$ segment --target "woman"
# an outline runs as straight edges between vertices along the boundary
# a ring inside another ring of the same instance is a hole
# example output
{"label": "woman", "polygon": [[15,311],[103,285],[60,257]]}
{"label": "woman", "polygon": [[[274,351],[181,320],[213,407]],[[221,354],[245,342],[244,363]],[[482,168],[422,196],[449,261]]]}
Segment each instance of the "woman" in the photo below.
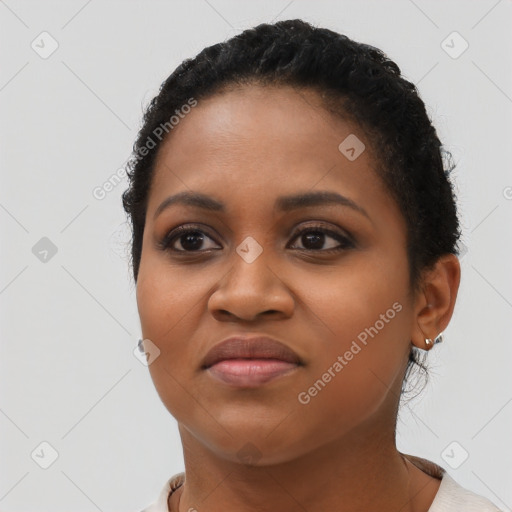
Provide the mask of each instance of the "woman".
{"label": "woman", "polygon": [[292,510],[411,511],[498,511],[490,501],[462,488],[438,464],[396,450],[395,429],[400,398],[412,369],[424,369],[424,354],[436,345],[452,316],[460,280],[457,244],[460,234],[454,196],[440,142],[414,86],[401,77],[398,66],[377,49],[296,19],[272,24],[262,24],[185,60],[165,81],[147,109],[129,166],[130,185],[122,200],[133,226],[132,261],[144,347],[151,375],[162,402],[177,421],[184,451],[185,472],[171,477],[147,512]]}

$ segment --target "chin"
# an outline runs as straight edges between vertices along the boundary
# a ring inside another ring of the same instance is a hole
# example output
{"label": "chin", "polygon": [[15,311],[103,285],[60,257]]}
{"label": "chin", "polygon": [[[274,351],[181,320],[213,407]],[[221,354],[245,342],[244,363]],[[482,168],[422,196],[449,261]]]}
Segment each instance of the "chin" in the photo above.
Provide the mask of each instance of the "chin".
{"label": "chin", "polygon": [[[212,430],[193,433],[196,440],[218,457],[230,462],[256,467],[268,466],[290,462],[303,454],[307,453],[310,448],[297,432],[297,437],[291,437],[289,432],[283,431],[275,435],[267,435],[273,429],[252,424],[250,430],[243,426],[235,428],[232,424],[226,429],[232,436],[223,431],[223,435],[212,437]],[[220,434],[218,428],[215,433]]]}

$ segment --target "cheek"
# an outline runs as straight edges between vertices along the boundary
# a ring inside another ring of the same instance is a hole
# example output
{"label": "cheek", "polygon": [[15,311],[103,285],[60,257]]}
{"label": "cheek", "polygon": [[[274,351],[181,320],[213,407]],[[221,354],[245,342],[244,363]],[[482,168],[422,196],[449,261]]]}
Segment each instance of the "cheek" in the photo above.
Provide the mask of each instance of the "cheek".
{"label": "cheek", "polygon": [[148,369],[155,388],[162,402],[172,416],[180,418],[189,414],[190,404],[190,395],[186,394],[187,384],[182,371],[188,363],[185,354],[186,347],[176,341],[183,335],[184,324],[183,320],[190,309],[185,300],[179,300],[180,294],[176,292],[176,282],[171,289],[170,284],[166,279],[156,279],[156,271],[146,276],[141,266],[137,288],[137,300],[143,339],[149,339],[153,345],[149,345],[153,351],[156,344],[158,355],[149,365]]}
{"label": "cheek", "polygon": [[143,333],[145,337],[167,344],[171,343],[176,337],[175,333],[180,330],[187,321],[187,316],[192,316],[197,305],[199,297],[205,293],[205,284],[189,278],[185,272],[177,266],[172,266],[163,258],[148,252],[142,257],[136,292],[136,299]]}
{"label": "cheek", "polygon": [[[191,405],[194,401],[195,391],[191,385],[190,380],[196,368],[197,360],[197,346],[187,343],[197,330],[201,317],[204,313],[204,299],[208,290],[212,285],[204,274],[196,271],[192,273],[171,264],[163,258],[148,251],[141,260],[136,291],[136,297],[143,337],[148,339],[157,346],[160,352],[158,356],[148,367],[154,385],[163,403],[173,416],[182,420],[192,417],[197,411]],[[208,419],[201,416],[200,421],[208,423]],[[207,425],[212,431],[217,424]]]}
{"label": "cheek", "polygon": [[299,272],[293,279],[294,284],[301,283],[299,287],[294,287],[294,292],[302,298],[299,304],[304,304],[305,310],[295,312],[299,316],[307,316],[310,323],[318,334],[316,339],[326,345],[321,348],[343,351],[350,349],[350,342],[359,337],[361,343],[378,335],[378,339],[384,338],[397,339],[398,331],[406,325],[405,307],[407,303],[408,285],[407,278],[404,274],[402,261],[393,261],[390,257],[387,266],[381,256],[368,255],[364,257],[357,256],[331,272],[319,272],[315,275],[309,274],[306,284]]}
{"label": "cheek", "polygon": [[407,282],[398,262],[393,262],[387,267],[382,266],[379,270],[364,268],[357,270],[351,267],[351,272],[341,273],[322,284],[322,280],[317,280],[315,286],[308,289],[307,303],[315,314],[312,318],[319,318],[316,338],[319,349],[311,353],[312,357],[308,370],[308,381],[294,398],[309,413],[304,415],[306,422],[313,422],[318,415],[331,417],[323,424],[335,434],[354,426],[376,411],[389,394],[399,394],[402,374],[409,350],[408,340],[410,323],[410,313],[407,300]]}

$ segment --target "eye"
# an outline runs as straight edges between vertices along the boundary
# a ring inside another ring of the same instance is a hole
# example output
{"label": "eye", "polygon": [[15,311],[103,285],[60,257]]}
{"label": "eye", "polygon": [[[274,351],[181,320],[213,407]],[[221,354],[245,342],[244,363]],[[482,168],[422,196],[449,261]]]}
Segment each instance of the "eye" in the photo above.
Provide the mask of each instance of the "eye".
{"label": "eye", "polygon": [[[321,226],[309,226],[300,229],[291,240],[299,239],[303,246],[304,247],[298,247],[299,250],[322,252],[336,252],[356,247],[355,245],[349,237],[339,232],[334,231]],[[334,240],[335,244],[331,241],[326,248],[322,248],[328,239]]]}
{"label": "eye", "polygon": [[204,252],[210,250],[218,250],[213,247],[203,247],[207,239],[216,243],[215,240],[200,229],[190,225],[188,226],[180,226],[168,233],[160,243],[161,248],[165,250],[170,250],[176,252],[188,253],[193,252]]}
{"label": "eye", "polygon": [[[341,251],[356,247],[354,243],[350,237],[320,225],[316,226],[309,226],[301,228],[292,236],[292,241],[299,239],[303,247],[287,246],[302,251],[310,251],[326,253]],[[198,227],[191,225],[183,225],[174,229],[167,234],[159,244],[162,250],[167,250],[176,253],[202,253],[221,249],[218,243],[203,230]],[[208,247],[208,239],[211,243]],[[328,246],[324,247],[327,241]]]}

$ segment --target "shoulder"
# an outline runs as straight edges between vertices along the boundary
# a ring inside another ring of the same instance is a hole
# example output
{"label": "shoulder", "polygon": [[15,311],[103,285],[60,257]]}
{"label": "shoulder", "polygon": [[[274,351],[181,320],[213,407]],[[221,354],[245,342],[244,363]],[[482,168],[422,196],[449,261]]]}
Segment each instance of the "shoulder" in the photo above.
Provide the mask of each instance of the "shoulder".
{"label": "shoulder", "polygon": [[182,485],[185,479],[185,474],[186,473],[182,472],[174,475],[166,481],[156,501],[139,512],[169,512],[168,505],[168,499],[171,494],[178,488]]}
{"label": "shoulder", "polygon": [[452,478],[444,468],[429,460],[408,454],[402,454],[412,463],[424,472],[435,478],[441,479],[441,483],[434,499],[428,511],[429,512],[503,512],[489,500],[463,487]]}
{"label": "shoulder", "polygon": [[428,512],[456,512],[460,511],[469,512],[503,512],[493,504],[490,500],[464,488],[459,484],[446,472],[444,472],[440,487],[432,504]]}

